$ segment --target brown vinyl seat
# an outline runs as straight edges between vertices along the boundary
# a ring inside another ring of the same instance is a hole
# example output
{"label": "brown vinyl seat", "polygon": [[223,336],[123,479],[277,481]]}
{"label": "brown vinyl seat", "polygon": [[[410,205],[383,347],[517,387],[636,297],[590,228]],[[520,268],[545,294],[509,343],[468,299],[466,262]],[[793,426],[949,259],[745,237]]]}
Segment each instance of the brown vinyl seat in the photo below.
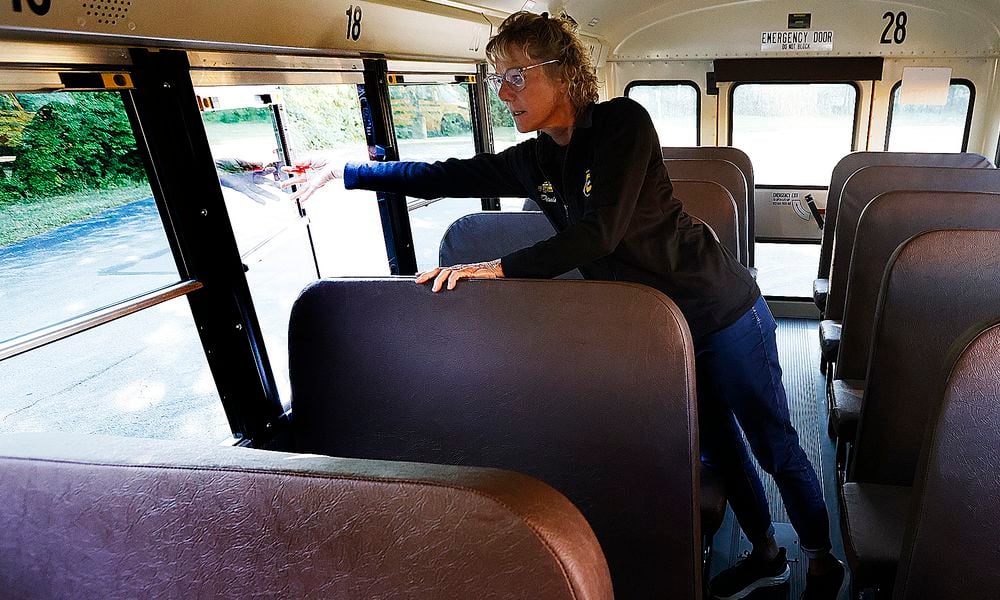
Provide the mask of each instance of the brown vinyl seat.
{"label": "brown vinyl seat", "polygon": [[[871,486],[912,487],[928,418],[935,413],[943,393],[946,356],[959,334],[977,324],[1000,319],[1000,277],[1000,231],[962,230],[936,230],[917,235],[895,250],[883,280],[876,311],[873,340],[857,435],[849,460],[847,478],[850,484],[842,489],[842,531],[855,589],[872,588],[889,590],[896,573],[896,564],[885,556],[885,549],[901,548],[903,538],[885,539],[887,531],[901,535],[902,527],[853,527],[849,524],[884,522],[883,515],[896,514],[905,523],[905,516],[899,514],[899,494],[872,494]],[[854,502],[847,496],[850,489],[856,498],[868,498],[864,503]],[[865,549],[879,549],[878,553],[865,554]]]}
{"label": "brown vinyl seat", "polygon": [[980,155],[972,153],[911,153],[889,152],[854,152],[841,159],[833,169],[829,187],[817,277],[814,283],[814,300],[822,313],[825,309],[826,295],[828,288],[828,281],[831,270],[835,233],[842,193],[846,181],[859,169],[871,166],[907,166],[989,168],[993,165],[989,160]]}
{"label": "brown vinyl seat", "polygon": [[1000,570],[996,567],[1000,554],[1000,530],[996,527],[997,507],[1000,502],[1000,464],[997,460],[997,448],[1000,442],[1000,324],[993,324],[976,336],[971,343],[958,345],[959,357],[950,373],[938,415],[934,418],[913,490],[914,502],[896,578],[895,599],[900,600],[932,599],[939,600],[962,600],[970,598],[1000,598]]}
{"label": "brown vinyl seat", "polygon": [[[506,212],[486,211],[462,216],[446,230],[440,245],[440,265],[449,265],[490,260],[555,235],[555,231],[544,215],[537,211]],[[736,251],[735,208],[728,192],[712,182],[690,181],[675,182],[675,190],[680,189],[684,198],[690,198],[692,209],[708,216],[717,229],[709,225],[720,241],[720,231],[730,252]],[[701,493],[701,523],[707,559],[710,559],[711,541],[722,524],[727,503],[724,487],[719,477],[704,469],[706,477],[702,478]],[[579,270],[575,269],[559,277],[561,279],[584,279]],[[685,210],[689,206],[685,200]]]}
{"label": "brown vinyl seat", "polygon": [[[711,159],[665,159],[664,164],[673,183],[679,180],[689,180],[713,182],[720,184],[730,193],[736,206],[739,244],[739,252],[734,254],[744,266],[749,267],[748,230],[749,210],[746,179],[741,170],[733,163],[725,160]],[[675,185],[674,193],[683,199],[691,194],[680,196]],[[691,214],[699,215],[692,208]],[[713,228],[718,234],[718,229]]]}
{"label": "brown vinyl seat", "polygon": [[727,161],[735,165],[742,173],[746,183],[747,213],[746,217],[747,229],[747,261],[744,265],[750,268],[754,267],[755,218],[754,173],[752,163],[748,155],[743,151],[737,148],[729,146],[694,146],[692,147],[662,147],[661,151],[664,159],[706,159]]}
{"label": "brown vinyl seat", "polygon": [[497,467],[524,473],[550,484],[574,502],[592,526],[608,561],[617,598],[656,597],[697,598],[702,594],[694,356],[688,327],[675,303],[654,289],[634,284],[567,280],[474,280],[461,282],[454,291],[436,294],[409,279],[321,280],[305,289],[292,308],[289,337],[294,439],[298,450],[343,456]]}
{"label": "brown vinyl seat", "polygon": [[165,441],[59,434],[7,434],[0,437],[0,522],[4,531],[0,545],[0,596],[24,600],[62,598],[479,598],[612,598],[611,580],[597,541],[581,514],[550,486],[520,474],[491,469],[345,459]]}
{"label": "brown vinyl seat", "polygon": [[717,239],[737,260],[741,260],[737,206],[728,190],[717,182],[678,179],[672,181],[675,196],[682,204],[686,213],[708,225]]}
{"label": "brown vinyl seat", "polygon": [[883,194],[872,200],[861,213],[847,277],[840,347],[830,388],[831,428],[842,438],[839,443],[853,441],[860,408],[860,395],[853,390],[863,386],[870,350],[876,303],[883,273],[895,249],[906,240],[920,233],[934,229],[1000,229],[1000,194],[955,192],[896,191]]}
{"label": "brown vinyl seat", "polygon": [[[531,211],[486,211],[468,214],[454,221],[445,232],[439,245],[439,265],[451,265],[471,263],[492,260],[551,237],[557,233],[542,212],[538,211],[537,208]],[[559,276],[560,279],[583,279],[583,276],[577,268]]]}
{"label": "brown vinyl seat", "polygon": [[[1000,190],[1000,170],[989,168],[961,168],[894,166],[873,166],[859,169],[848,179],[843,188],[837,220],[832,262],[829,278],[829,290],[824,313],[825,320],[842,321],[850,264],[860,216],[867,205],[876,197],[886,192],[905,189],[912,190],[946,192],[956,191],[967,192],[994,192]],[[839,345],[821,338],[821,346],[826,353],[823,358],[828,362],[836,361]]]}

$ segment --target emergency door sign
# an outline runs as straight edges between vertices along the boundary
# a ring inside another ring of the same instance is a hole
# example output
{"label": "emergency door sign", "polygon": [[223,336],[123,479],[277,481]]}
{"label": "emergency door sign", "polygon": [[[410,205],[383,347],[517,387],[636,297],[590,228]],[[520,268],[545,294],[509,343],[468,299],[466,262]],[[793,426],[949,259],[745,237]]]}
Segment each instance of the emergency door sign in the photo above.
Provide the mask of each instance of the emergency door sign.
{"label": "emergency door sign", "polygon": [[834,31],[787,30],[765,32],[761,33],[761,51],[794,52],[823,51],[833,51]]}

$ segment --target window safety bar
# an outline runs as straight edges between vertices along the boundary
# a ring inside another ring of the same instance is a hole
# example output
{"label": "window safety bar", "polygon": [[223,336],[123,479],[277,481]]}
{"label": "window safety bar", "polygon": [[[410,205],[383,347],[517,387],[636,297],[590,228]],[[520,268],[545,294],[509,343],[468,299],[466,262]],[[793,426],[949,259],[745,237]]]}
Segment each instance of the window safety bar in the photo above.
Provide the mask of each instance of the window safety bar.
{"label": "window safety bar", "polygon": [[152,291],[106,307],[101,308],[41,329],[7,340],[0,344],[0,361],[16,356],[137,312],[185,295],[202,288],[203,284],[196,280],[187,280]]}

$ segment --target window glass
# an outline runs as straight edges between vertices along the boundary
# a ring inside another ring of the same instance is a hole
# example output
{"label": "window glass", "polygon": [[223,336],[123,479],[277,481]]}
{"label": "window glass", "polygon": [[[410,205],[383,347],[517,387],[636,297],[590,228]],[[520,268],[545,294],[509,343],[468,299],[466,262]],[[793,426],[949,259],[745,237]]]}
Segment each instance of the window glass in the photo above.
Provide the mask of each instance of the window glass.
{"label": "window glass", "polygon": [[288,407],[290,390],[287,374],[287,328],[292,303],[303,288],[319,276],[388,275],[389,269],[376,197],[371,191],[346,191],[340,179],[322,188],[303,207],[305,217],[279,186],[286,163],[278,131],[285,128],[291,158],[324,157],[334,160],[368,160],[356,85],[342,84],[320,86],[237,86],[197,88],[196,92],[217,108],[202,113],[203,119],[239,250],[247,270],[247,278],[282,402]]}
{"label": "window glass", "polygon": [[[432,162],[454,158],[471,158],[476,153],[472,133],[469,88],[467,84],[451,84],[414,84],[394,85],[389,88],[393,121],[399,148],[400,160]],[[450,224],[459,217],[482,210],[482,201],[478,198],[444,199],[429,201],[411,198],[407,200],[410,208],[410,218],[418,270],[422,271],[438,266],[438,252],[442,236]]]}
{"label": "window glass", "polygon": [[963,83],[954,83],[950,86],[946,105],[939,106],[916,104],[900,104],[901,85],[897,84],[893,91],[886,150],[897,152],[961,152],[965,150],[963,143],[965,136],[967,120],[971,110],[972,91],[970,85]]}
{"label": "window glass", "polygon": [[179,281],[179,276],[120,95],[108,92],[68,92],[29,94],[1,94],[0,117],[0,314],[0,342]]}
{"label": "window glass", "polygon": [[642,105],[649,113],[656,128],[661,146],[697,146],[699,121],[698,106],[698,89],[694,85],[686,83],[666,83],[662,84],[642,84],[630,86],[626,95]]}
{"label": "window glass", "polygon": [[223,440],[232,436],[185,297],[178,298],[0,362],[0,432],[43,431],[171,439]]}
{"label": "window glass", "polygon": [[771,83],[767,84],[737,84],[732,92],[731,143],[748,154],[753,164],[757,186],[779,185],[828,186],[833,168],[842,157],[851,152],[857,103],[857,90],[853,85],[845,83],[800,84]]}

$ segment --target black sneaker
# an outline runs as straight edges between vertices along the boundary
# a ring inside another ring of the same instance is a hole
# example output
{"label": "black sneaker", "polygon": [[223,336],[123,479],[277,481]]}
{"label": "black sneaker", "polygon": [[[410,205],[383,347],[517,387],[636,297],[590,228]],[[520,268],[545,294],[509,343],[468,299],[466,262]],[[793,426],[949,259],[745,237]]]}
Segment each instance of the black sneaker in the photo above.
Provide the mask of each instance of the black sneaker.
{"label": "black sneaker", "polygon": [[806,581],[806,586],[800,600],[837,600],[841,593],[846,582],[845,573],[845,567],[841,561],[836,560],[835,568],[828,573],[821,575],[811,575],[807,574]]}
{"label": "black sneaker", "polygon": [[745,597],[757,589],[765,587],[775,586],[785,583],[790,577],[790,569],[787,563],[785,548],[781,547],[774,559],[767,561],[752,554],[741,560],[715,577],[710,584],[711,593],[712,597],[718,600],[737,600]]}

